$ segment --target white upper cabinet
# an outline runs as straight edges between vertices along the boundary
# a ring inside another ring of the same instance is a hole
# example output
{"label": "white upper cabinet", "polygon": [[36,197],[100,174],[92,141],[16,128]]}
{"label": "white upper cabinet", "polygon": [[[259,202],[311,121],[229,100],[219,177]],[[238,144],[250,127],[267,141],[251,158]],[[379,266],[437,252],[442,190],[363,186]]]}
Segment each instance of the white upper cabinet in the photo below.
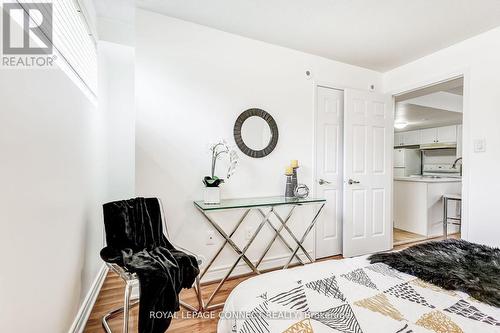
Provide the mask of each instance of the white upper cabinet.
{"label": "white upper cabinet", "polygon": [[456,143],[457,141],[457,126],[444,126],[446,127],[441,127],[437,128],[437,142],[444,143]]}
{"label": "white upper cabinet", "polygon": [[394,134],[394,147],[417,145],[421,144],[444,143],[457,143],[457,125],[452,126],[448,126],[403,132],[399,132]]}
{"label": "white upper cabinet", "polygon": [[426,144],[435,143],[437,139],[437,128],[428,128],[430,129],[426,129],[420,130],[421,136],[421,144]]}
{"label": "white upper cabinet", "polygon": [[404,145],[403,138],[403,134],[402,132],[398,132],[394,134],[394,146],[402,146]]}
{"label": "white upper cabinet", "polygon": [[420,135],[421,137],[420,131],[416,130],[414,131],[403,132],[403,141],[404,145],[416,145],[420,144]]}
{"label": "white upper cabinet", "polygon": [[417,131],[399,132],[395,133],[394,136],[394,146],[400,146],[419,145],[420,143],[420,131],[416,130]]}

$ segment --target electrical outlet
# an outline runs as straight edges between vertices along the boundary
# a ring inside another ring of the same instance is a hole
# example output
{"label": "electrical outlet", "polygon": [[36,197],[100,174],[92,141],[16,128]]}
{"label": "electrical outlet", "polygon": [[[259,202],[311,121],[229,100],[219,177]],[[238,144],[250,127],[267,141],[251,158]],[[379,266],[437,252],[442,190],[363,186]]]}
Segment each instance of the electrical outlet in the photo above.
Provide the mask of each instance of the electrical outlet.
{"label": "electrical outlet", "polygon": [[206,264],[206,260],[205,256],[201,255],[197,255],[198,258],[201,262],[200,266],[204,266]]}
{"label": "electrical outlet", "polygon": [[215,243],[215,234],[213,230],[209,230],[208,232],[207,230],[206,241],[206,245],[214,245]]}
{"label": "electrical outlet", "polygon": [[246,240],[250,240],[253,234],[253,229],[249,227],[245,229],[245,238]]}

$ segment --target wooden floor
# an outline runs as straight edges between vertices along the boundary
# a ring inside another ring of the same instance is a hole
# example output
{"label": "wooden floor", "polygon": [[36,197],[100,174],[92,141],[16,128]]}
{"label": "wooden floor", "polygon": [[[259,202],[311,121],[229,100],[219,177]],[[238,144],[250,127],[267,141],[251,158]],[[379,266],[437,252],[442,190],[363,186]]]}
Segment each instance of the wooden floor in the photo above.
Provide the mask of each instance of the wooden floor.
{"label": "wooden floor", "polygon": [[425,236],[407,231],[395,228],[393,230],[393,241],[394,245],[400,245],[408,243],[411,243],[419,241],[427,239],[426,238],[426,236]]}
{"label": "wooden floor", "polygon": [[[99,294],[84,331],[86,333],[101,333],[105,332],[101,324],[101,319],[104,314],[116,307],[122,305],[124,293],[124,284],[120,278],[114,273],[110,272],[107,277]],[[220,310],[211,313],[207,313],[201,318],[182,318],[182,313],[178,314],[179,318],[173,320],[168,332],[171,333],[215,333],[218,320],[217,315]],[[233,279],[226,282],[216,297],[214,304],[222,302],[228,297],[232,289],[241,282],[251,277],[249,276]],[[131,333],[137,332],[138,314],[138,309],[136,306],[131,312],[131,317],[129,331]],[[183,290],[181,294],[181,299],[192,304],[196,304],[196,298],[195,293],[191,290]],[[113,332],[121,332],[122,316],[118,316],[110,321],[110,325]],[[214,289],[217,284],[209,284],[202,287],[205,299]],[[395,246],[394,249],[399,250],[425,241],[409,243],[402,245]],[[342,259],[341,255],[322,260],[333,260]],[[183,311],[184,317],[194,314]],[[451,238],[459,238],[458,234],[448,236]],[[437,241],[443,237],[432,239]]]}

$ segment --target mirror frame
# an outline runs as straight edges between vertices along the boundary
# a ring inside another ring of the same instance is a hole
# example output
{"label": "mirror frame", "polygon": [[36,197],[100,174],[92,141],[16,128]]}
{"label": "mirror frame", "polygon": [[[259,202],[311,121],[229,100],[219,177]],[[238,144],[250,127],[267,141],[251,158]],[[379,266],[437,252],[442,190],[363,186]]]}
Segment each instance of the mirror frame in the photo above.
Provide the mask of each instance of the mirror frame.
{"label": "mirror frame", "polygon": [[[275,148],[277,144],[279,135],[277,124],[272,116],[264,110],[256,108],[252,108],[245,111],[240,114],[236,120],[233,131],[235,141],[240,150],[246,155],[255,158],[261,158],[266,156],[270,154]],[[269,143],[266,147],[261,150],[254,150],[250,148],[244,143],[241,132],[244,121],[253,116],[261,117],[267,123],[270,128],[271,134],[271,138]]]}

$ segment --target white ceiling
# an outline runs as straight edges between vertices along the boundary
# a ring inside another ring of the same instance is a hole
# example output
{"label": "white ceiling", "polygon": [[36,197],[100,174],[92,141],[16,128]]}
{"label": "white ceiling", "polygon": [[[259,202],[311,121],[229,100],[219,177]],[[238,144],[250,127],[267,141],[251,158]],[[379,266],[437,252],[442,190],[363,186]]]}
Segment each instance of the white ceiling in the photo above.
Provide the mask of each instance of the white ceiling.
{"label": "white ceiling", "polygon": [[412,104],[402,104],[397,106],[396,110],[395,119],[396,123],[401,121],[409,123],[404,129],[395,129],[395,132],[406,131],[427,128],[437,127],[451,125],[462,124],[462,113],[433,108]]}
{"label": "white ceiling", "polygon": [[93,1],[98,18],[99,17],[109,18],[131,24],[135,21],[135,9],[134,0],[93,0]]}
{"label": "white ceiling", "polygon": [[311,1],[303,0],[136,0],[137,6],[146,9],[247,37],[303,51],[309,53],[383,72],[394,68],[500,25],[500,0],[318,0]]}
{"label": "white ceiling", "polygon": [[463,78],[458,78],[413,91],[396,97],[395,122],[405,122],[409,125],[402,129],[395,129],[396,132],[451,125],[462,124],[463,118],[462,110],[463,100]]}
{"label": "white ceiling", "polygon": [[446,90],[446,91],[453,94],[458,95],[464,96],[463,95],[463,86],[459,86],[461,87],[450,88],[452,89]]}

